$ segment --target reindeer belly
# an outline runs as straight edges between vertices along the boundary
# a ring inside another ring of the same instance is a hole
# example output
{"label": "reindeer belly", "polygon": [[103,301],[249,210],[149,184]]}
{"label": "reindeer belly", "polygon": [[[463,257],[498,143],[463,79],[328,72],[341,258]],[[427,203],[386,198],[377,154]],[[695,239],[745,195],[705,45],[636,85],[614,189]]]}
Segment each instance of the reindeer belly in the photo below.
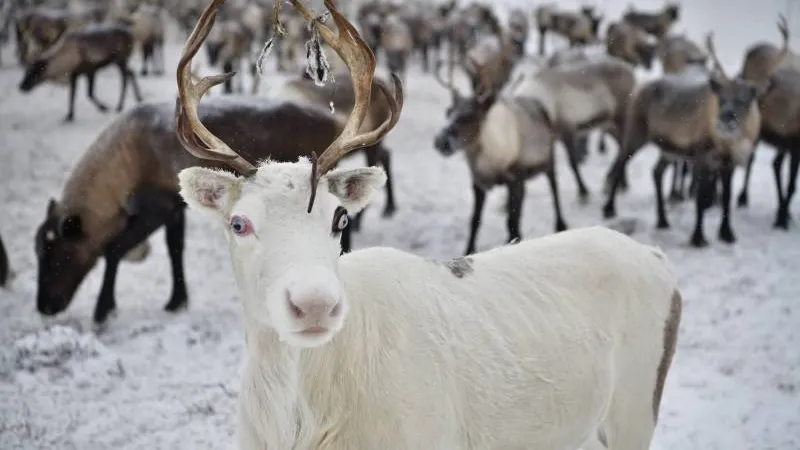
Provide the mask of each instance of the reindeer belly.
{"label": "reindeer belly", "polygon": [[587,89],[581,89],[566,85],[557,93],[558,107],[558,117],[556,121],[560,127],[572,130],[586,130],[600,126],[612,118],[616,103],[615,98],[606,86],[598,86]]}
{"label": "reindeer belly", "polygon": [[503,101],[498,101],[490,109],[479,133],[479,139],[481,150],[475,161],[475,167],[478,173],[487,178],[494,177],[508,170],[518,159],[522,145],[519,129],[520,125],[513,109]]}

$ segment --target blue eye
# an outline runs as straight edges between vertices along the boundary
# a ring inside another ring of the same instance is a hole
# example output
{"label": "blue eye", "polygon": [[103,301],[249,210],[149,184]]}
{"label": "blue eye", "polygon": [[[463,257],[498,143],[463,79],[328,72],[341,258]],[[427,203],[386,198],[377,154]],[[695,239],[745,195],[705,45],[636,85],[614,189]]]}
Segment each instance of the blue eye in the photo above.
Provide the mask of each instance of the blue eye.
{"label": "blue eye", "polygon": [[247,218],[240,216],[232,216],[230,223],[231,230],[237,235],[242,236],[247,235],[251,233],[253,228],[251,223]]}

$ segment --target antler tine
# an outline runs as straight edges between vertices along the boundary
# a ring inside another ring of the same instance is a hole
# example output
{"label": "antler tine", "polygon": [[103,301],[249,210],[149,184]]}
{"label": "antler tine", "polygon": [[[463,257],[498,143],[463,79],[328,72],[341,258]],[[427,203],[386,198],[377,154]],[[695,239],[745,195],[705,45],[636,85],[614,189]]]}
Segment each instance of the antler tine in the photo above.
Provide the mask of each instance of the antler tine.
{"label": "antler tine", "polygon": [[245,160],[203,125],[199,118],[198,111],[198,106],[204,94],[212,87],[222,83],[234,76],[235,72],[205,77],[194,83],[191,71],[191,63],[193,58],[199,50],[210,31],[214,23],[218,9],[225,0],[213,0],[206,8],[199,18],[195,27],[186,42],[177,69],[178,97],[176,105],[176,134],[183,147],[191,154],[199,158],[209,160],[222,161],[237,171],[245,175],[251,175],[257,168]]}
{"label": "antler tine", "polygon": [[721,64],[718,58],[713,40],[713,32],[709,32],[706,36],[706,47],[707,51],[713,62],[714,68],[725,80],[729,80],[729,78]]}
{"label": "antler tine", "polygon": [[308,211],[312,209],[319,177],[333,167],[340,158],[358,148],[375,143],[393,128],[399,119],[403,104],[402,84],[396,74],[391,74],[394,85],[394,96],[391,95],[387,86],[377,79],[376,84],[381,92],[388,100],[390,112],[389,117],[377,128],[369,132],[359,133],[360,128],[366,116],[370,105],[373,80],[376,64],[374,55],[352,24],[341,14],[333,0],[323,0],[334,21],[338,30],[337,36],[332,30],[317,19],[297,0],[291,0],[292,4],[305,18],[313,23],[322,38],[340,57],[350,70],[354,93],[354,106],[340,134],[315,161],[311,182],[312,188]]}
{"label": "antler tine", "polygon": [[784,59],[788,56],[789,52],[789,34],[788,23],[786,18],[783,14],[779,14],[777,25],[782,38],[782,47],[780,52],[778,56],[774,61],[768,73],[771,73],[783,63]]}
{"label": "antler tine", "polygon": [[475,94],[478,100],[481,102],[485,101],[493,92],[493,84],[490,76],[489,76],[487,67],[479,65],[475,59],[469,56],[468,58],[476,68],[480,77],[480,84],[477,86]]}
{"label": "antler tine", "polygon": [[435,67],[434,71],[434,75],[437,82],[446,89],[450,91],[453,96],[457,96],[458,93],[456,89],[453,85],[452,79],[448,81],[443,78],[441,71],[443,65],[444,65],[442,60],[438,60]]}

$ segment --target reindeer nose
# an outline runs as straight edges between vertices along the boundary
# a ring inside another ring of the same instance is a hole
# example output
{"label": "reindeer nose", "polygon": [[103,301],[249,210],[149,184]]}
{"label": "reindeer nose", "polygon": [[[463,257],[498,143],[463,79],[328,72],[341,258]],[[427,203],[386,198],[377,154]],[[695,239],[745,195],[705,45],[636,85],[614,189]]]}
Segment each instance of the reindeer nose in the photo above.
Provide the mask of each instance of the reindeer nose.
{"label": "reindeer nose", "polygon": [[294,318],[299,319],[318,319],[330,317],[335,317],[340,314],[340,301],[327,301],[321,298],[303,299],[293,299],[287,291],[286,301],[287,307]]}

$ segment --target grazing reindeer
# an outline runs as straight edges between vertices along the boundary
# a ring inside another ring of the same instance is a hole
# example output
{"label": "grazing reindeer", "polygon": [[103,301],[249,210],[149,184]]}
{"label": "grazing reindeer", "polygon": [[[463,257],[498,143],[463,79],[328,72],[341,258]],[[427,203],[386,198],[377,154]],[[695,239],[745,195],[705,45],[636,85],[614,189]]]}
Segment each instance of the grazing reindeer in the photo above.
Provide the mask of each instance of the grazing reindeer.
{"label": "grazing reindeer", "polygon": [[[237,415],[238,447],[243,450],[280,449],[521,449],[536,445],[549,449],[601,448],[610,443],[617,449],[642,449],[650,446],[678,336],[682,302],[675,274],[663,252],[600,226],[525,242],[442,264],[394,249],[371,248],[340,257],[336,240],[346,222],[346,212],[361,209],[385,178],[380,168],[330,170],[337,159],[364,144],[370,145],[391,129],[402,108],[402,92],[397,84],[392,118],[374,131],[358,134],[369,99],[375,60],[368,47],[330,1],[325,1],[341,35],[315,22],[322,35],[351,68],[357,102],[342,134],[318,159],[250,166],[244,178],[218,170],[189,168],[179,172],[181,195],[193,208],[211,213],[226,231],[230,255],[243,300],[247,355]],[[189,84],[189,72],[184,70],[179,87],[183,123],[180,134],[187,151],[204,158],[225,159],[240,173],[242,157],[198,121],[195,108],[203,91]],[[185,58],[207,31],[219,0],[209,5],[186,45]],[[559,417],[532,426],[528,418]]]}
{"label": "grazing reindeer", "polygon": [[606,50],[608,54],[623,60],[635,66],[641,66],[648,70],[652,68],[652,63],[657,46],[652,37],[642,30],[626,22],[616,22],[610,24],[607,29],[605,40]]}
{"label": "grazing reindeer", "polygon": [[539,55],[544,57],[546,33],[551,32],[568,40],[570,47],[590,44],[598,41],[599,26],[603,18],[594,14],[593,8],[583,8],[578,12],[558,10],[555,5],[547,4],[538,7],[535,11],[535,19],[539,33]]}
{"label": "grazing reindeer", "polygon": [[[764,84],[754,85],[739,78],[731,78],[726,75],[714,51],[713,38],[709,33],[706,41],[707,51],[714,64],[714,71],[709,75],[686,74],[668,75],[643,85],[635,95],[629,108],[623,145],[607,177],[611,184],[608,199],[603,209],[604,216],[608,218],[616,216],[615,197],[620,172],[634,154],[648,142],[656,143],[661,149],[661,155],[653,169],[653,180],[655,185],[658,229],[669,228],[664,206],[662,187],[663,175],[671,159],[690,159],[697,186],[696,201],[697,208],[695,228],[690,242],[695,247],[708,246],[703,230],[703,218],[705,211],[711,204],[718,173],[722,183],[722,219],[719,230],[719,239],[727,243],[734,243],[736,238],[730,225],[730,205],[732,177],[735,166],[747,164],[758,137],[761,120],[757,100],[765,88]],[[780,16],[778,28],[788,43],[788,31],[784,17]]]}
{"label": "grazing reindeer", "polygon": [[667,3],[662,9],[657,12],[646,12],[636,11],[631,4],[627,12],[623,15],[622,20],[660,39],[667,35],[673,25],[679,20],[681,8],[679,4],[671,4]]}
{"label": "grazing reindeer", "polygon": [[67,31],[62,38],[28,66],[19,87],[22,92],[28,92],[44,81],[53,80],[64,75],[68,75],[70,84],[69,109],[64,121],[71,122],[74,118],[74,109],[75,91],[78,77],[84,75],[87,80],[87,97],[103,113],[109,108],[94,97],[94,79],[97,71],[112,64],[117,66],[121,75],[121,92],[116,110],[121,111],[123,107],[127,88],[130,81],[137,103],[142,99],[136,79],[128,64],[133,48],[133,35],[125,28],[120,26],[104,25],[96,25],[77,30]]}

